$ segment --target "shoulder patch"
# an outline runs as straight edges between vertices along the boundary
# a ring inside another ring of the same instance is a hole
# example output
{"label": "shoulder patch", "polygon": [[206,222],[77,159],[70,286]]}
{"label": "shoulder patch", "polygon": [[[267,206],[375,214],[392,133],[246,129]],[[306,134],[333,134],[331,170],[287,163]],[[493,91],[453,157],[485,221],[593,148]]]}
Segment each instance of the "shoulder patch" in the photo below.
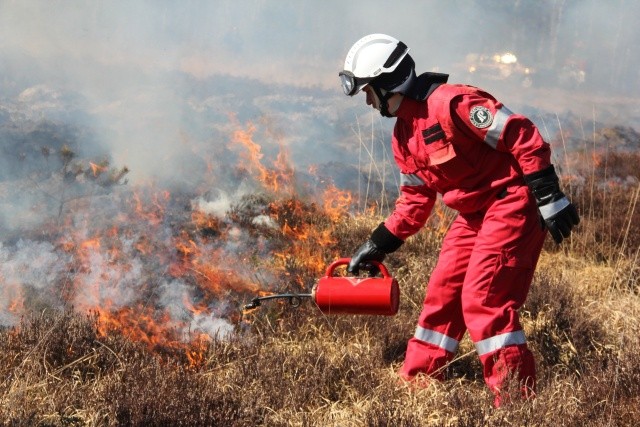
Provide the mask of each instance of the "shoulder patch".
{"label": "shoulder patch", "polygon": [[493,116],[491,112],[487,107],[481,106],[475,106],[470,112],[469,118],[472,124],[479,129],[483,129],[488,127],[492,124],[493,120]]}

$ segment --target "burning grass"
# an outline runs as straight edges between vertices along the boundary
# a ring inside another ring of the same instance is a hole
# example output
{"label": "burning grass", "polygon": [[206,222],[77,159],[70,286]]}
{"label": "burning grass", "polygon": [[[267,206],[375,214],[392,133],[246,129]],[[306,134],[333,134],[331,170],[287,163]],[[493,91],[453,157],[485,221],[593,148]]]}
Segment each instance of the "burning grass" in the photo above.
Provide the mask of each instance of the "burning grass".
{"label": "burning grass", "polygon": [[[381,425],[548,425],[550,420],[559,425],[634,425],[640,421],[640,341],[635,330],[640,317],[637,291],[611,286],[611,267],[596,265],[575,253],[544,252],[528,301],[523,310],[523,322],[537,360],[540,380],[538,399],[496,411],[480,375],[481,369],[468,338],[462,342],[458,359],[448,368],[449,380],[415,391],[400,383],[395,373],[401,362],[406,341],[412,333],[423,296],[423,285],[437,256],[436,228],[418,235],[387,262],[402,286],[401,311],[394,317],[352,316],[325,316],[308,302],[295,309],[285,304],[268,303],[236,323],[233,333],[185,344],[179,349],[168,345],[151,347],[115,330],[105,334],[100,316],[46,310],[40,315],[25,316],[18,327],[4,329],[0,335],[2,376],[0,417],[8,424],[59,425],[324,425],[338,426]],[[332,232],[337,251],[346,253],[377,224],[378,217],[343,218]]]}
{"label": "burning grass", "polygon": [[[221,215],[219,203],[193,194],[175,194],[151,187],[136,193],[114,185],[108,196],[65,203],[54,228],[30,233],[47,238],[22,240],[0,247],[3,293],[0,339],[0,417],[5,425],[109,425],[340,426],[601,425],[636,425],[640,423],[640,339],[636,331],[640,318],[638,277],[637,190],[629,181],[597,185],[587,180],[570,186],[572,198],[578,201],[583,222],[565,246],[545,246],[528,301],[522,309],[522,321],[538,363],[539,393],[536,399],[495,410],[470,339],[462,340],[458,357],[447,368],[447,381],[416,390],[398,381],[396,373],[420,312],[426,283],[453,214],[438,203],[428,226],[385,262],[401,286],[401,306],[396,317],[325,316],[309,301],[296,308],[272,300],[245,314],[239,308],[254,296],[277,292],[307,292],[333,260],[350,254],[383,219],[370,213],[355,215],[349,211],[351,196],[328,184],[320,192],[298,191],[291,167],[276,173],[265,167],[250,130],[234,134],[234,141],[252,149],[247,168],[237,173],[260,182],[259,191],[240,193]],[[607,212],[608,206],[627,206],[624,216]]]}

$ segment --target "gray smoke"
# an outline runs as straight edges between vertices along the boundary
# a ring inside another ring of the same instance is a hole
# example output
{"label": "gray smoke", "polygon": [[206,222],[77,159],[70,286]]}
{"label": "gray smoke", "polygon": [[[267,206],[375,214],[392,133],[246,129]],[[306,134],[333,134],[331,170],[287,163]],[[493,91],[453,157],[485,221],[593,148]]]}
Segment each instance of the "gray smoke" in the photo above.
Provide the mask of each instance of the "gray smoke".
{"label": "gray smoke", "polygon": [[[640,57],[636,54],[640,33],[635,21],[640,14],[640,1],[553,0],[508,2],[497,0],[455,1],[372,1],[368,0],[307,2],[295,0],[83,1],[0,0],[0,231],[4,232],[0,248],[0,325],[15,324],[21,301],[56,307],[62,305],[60,283],[73,282],[76,292],[72,302],[80,307],[109,304],[116,309],[134,302],[144,293],[149,261],[142,258],[134,238],[149,232],[143,228],[117,242],[127,262],[113,269],[108,251],[86,249],[85,270],[70,273],[71,255],[54,241],[61,236],[42,237],[38,230],[46,224],[93,238],[101,233],[101,224],[127,225],[118,209],[133,198],[125,189],[151,185],[158,191],[167,188],[185,193],[183,204],[223,220],[232,203],[253,190],[238,168],[243,158],[233,139],[234,132],[254,127],[253,141],[260,146],[263,165],[272,165],[278,153],[285,150],[300,174],[311,168],[351,189],[359,188],[356,169],[371,161],[389,163],[388,140],[392,121],[383,121],[365,105],[363,96],[343,97],[337,76],[349,47],[363,35],[383,31],[406,42],[419,70],[450,73],[450,81],[483,86],[513,110],[529,113],[550,141],[561,129],[588,136],[590,129],[607,122],[640,126]],[[225,335],[230,326],[216,316],[187,314],[184,302],[199,298],[192,285],[177,278],[160,281],[153,297],[181,326]],[[232,228],[222,250],[232,265],[234,253],[257,245],[240,229]],[[495,64],[494,54],[515,54],[518,65]],[[257,215],[251,224],[266,228],[275,226],[269,216]],[[159,235],[156,249],[171,249],[170,237]],[[378,181],[389,179],[393,166],[378,168]],[[93,176],[89,161],[105,166],[103,175]],[[251,280],[252,271],[237,271],[234,275]],[[225,301],[209,310],[225,311]]]}
{"label": "gray smoke", "polygon": [[[568,104],[561,84],[594,96],[587,102],[586,110],[611,102],[625,108],[624,95],[638,95],[640,84],[640,58],[634,54],[640,31],[633,20],[640,13],[640,3],[626,1],[608,2],[568,0],[529,2],[480,1],[414,2],[328,1],[324,2],[272,1],[107,2],[95,1],[54,3],[30,1],[0,2],[0,42],[2,105],[20,110],[23,120],[36,117],[90,126],[93,145],[100,144],[116,164],[126,164],[131,170],[130,178],[167,177],[192,183],[185,175],[185,151],[227,142],[223,129],[230,113],[238,114],[241,122],[266,116],[281,136],[277,143],[295,147],[296,160],[304,159],[305,148],[322,157],[323,150],[335,153],[335,145],[351,136],[347,123],[366,111],[361,98],[350,99],[340,96],[336,78],[346,51],[359,37],[372,32],[388,32],[409,44],[419,69],[451,73],[451,80],[483,85],[510,105],[525,104],[560,110],[582,107],[584,99]],[[469,54],[490,56],[502,52],[514,52],[523,65],[535,71],[532,87],[511,87],[485,73],[468,74]]]}

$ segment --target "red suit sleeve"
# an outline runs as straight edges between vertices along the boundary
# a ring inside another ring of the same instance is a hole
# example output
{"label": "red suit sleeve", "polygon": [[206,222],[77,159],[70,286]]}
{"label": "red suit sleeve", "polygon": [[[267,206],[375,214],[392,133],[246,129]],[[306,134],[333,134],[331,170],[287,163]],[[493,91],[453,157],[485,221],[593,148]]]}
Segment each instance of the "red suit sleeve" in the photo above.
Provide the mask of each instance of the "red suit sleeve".
{"label": "red suit sleeve", "polygon": [[395,204],[395,209],[385,221],[386,228],[399,239],[403,240],[416,233],[423,227],[431,213],[436,199],[436,193],[423,184],[421,185],[402,185],[400,188],[401,193]]}
{"label": "red suit sleeve", "polygon": [[545,142],[536,126],[526,117],[512,112],[505,106],[490,95],[482,91],[475,90],[455,97],[451,103],[451,117],[457,128],[467,133],[471,133],[495,149],[512,154],[525,175],[533,173],[546,168],[551,165],[551,152],[549,144]]}
{"label": "red suit sleeve", "polygon": [[432,211],[437,195],[436,191],[428,186],[424,181],[416,172],[415,167],[411,167],[406,161],[399,147],[400,143],[398,139],[402,132],[402,128],[397,125],[392,138],[392,145],[396,162],[400,169],[401,175],[400,190],[400,194],[396,202],[394,210],[384,223],[385,227],[394,235],[399,239],[404,240],[408,237],[416,233],[423,227]]}

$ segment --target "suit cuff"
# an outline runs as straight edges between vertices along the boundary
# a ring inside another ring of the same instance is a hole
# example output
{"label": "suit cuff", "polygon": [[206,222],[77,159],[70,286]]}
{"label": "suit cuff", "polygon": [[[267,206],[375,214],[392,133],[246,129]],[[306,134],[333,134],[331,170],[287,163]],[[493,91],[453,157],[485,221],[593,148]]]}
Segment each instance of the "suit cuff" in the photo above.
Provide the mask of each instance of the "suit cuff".
{"label": "suit cuff", "polygon": [[527,185],[531,185],[537,181],[542,179],[546,180],[557,181],[558,179],[553,163],[551,165],[538,171],[529,174],[525,174],[523,177]]}

